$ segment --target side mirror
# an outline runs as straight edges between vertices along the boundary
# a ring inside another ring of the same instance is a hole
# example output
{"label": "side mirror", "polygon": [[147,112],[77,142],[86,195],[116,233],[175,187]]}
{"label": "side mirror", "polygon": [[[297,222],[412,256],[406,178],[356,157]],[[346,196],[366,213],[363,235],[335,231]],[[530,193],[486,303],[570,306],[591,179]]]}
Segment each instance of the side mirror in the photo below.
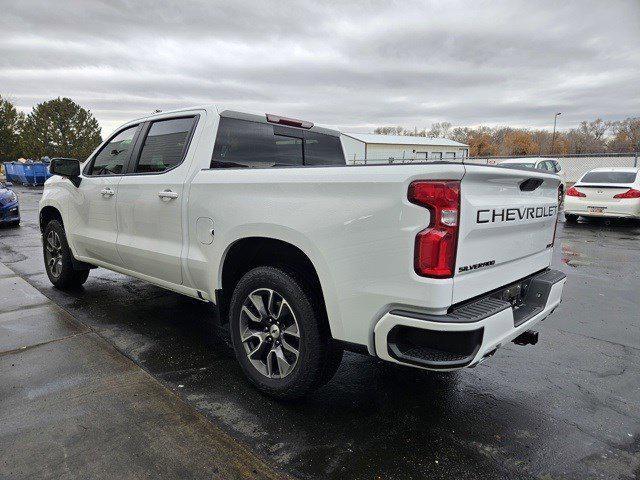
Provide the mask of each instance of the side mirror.
{"label": "side mirror", "polygon": [[51,174],[58,175],[69,178],[76,187],[80,185],[80,163],[78,160],[70,158],[55,158],[51,160],[49,170]]}

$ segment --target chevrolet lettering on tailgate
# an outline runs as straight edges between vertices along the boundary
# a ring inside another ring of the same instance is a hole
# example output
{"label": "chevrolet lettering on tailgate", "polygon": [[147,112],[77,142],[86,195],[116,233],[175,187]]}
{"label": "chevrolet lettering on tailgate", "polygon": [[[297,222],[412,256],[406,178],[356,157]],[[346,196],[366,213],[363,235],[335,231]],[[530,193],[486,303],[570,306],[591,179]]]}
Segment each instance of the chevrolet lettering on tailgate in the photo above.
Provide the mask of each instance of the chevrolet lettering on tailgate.
{"label": "chevrolet lettering on tailgate", "polygon": [[482,209],[478,210],[476,219],[477,223],[485,223],[506,222],[520,220],[525,220],[549,217],[557,215],[558,205],[547,205],[549,206],[529,207],[519,207],[495,209]]}

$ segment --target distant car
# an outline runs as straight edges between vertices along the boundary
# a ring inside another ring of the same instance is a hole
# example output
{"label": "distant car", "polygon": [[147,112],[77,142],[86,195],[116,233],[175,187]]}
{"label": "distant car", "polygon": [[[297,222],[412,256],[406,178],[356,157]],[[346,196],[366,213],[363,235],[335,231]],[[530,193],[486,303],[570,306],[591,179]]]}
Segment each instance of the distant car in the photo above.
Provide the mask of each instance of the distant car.
{"label": "distant car", "polygon": [[519,158],[500,161],[499,166],[514,168],[536,169],[557,174],[560,177],[561,181],[558,192],[558,203],[561,204],[566,190],[566,182],[564,172],[558,160],[553,158],[533,157],[529,158]]}
{"label": "distant car", "polygon": [[9,182],[0,182],[0,225],[6,225],[15,226],[19,225],[20,221],[19,203],[17,195],[11,188],[13,184]]}
{"label": "distant car", "polygon": [[616,217],[640,219],[640,181],[639,168],[635,167],[619,168],[598,168],[589,171],[573,186],[567,190],[564,210],[566,221],[571,222],[577,221],[578,216],[591,217]]}

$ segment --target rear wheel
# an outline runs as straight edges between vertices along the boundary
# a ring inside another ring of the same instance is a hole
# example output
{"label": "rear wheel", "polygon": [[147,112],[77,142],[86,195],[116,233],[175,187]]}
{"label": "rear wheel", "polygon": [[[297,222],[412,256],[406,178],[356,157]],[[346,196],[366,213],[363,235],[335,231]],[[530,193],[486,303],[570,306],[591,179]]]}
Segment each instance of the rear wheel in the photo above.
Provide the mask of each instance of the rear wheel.
{"label": "rear wheel", "polygon": [[46,272],[51,282],[56,288],[63,289],[78,287],[85,283],[89,274],[89,269],[77,270],[73,268],[73,256],[67,242],[62,224],[57,220],[50,220],[45,227],[43,239],[43,250]]}
{"label": "rear wheel", "polygon": [[565,212],[565,219],[567,223],[576,223],[578,218],[578,216],[573,214],[566,214]]}
{"label": "rear wheel", "polygon": [[265,266],[253,269],[242,277],[234,289],[229,310],[231,337],[235,354],[245,374],[254,386],[266,393],[279,399],[293,399],[302,397],[330,379],[338,367],[342,353],[334,347],[316,298],[304,286],[304,282],[291,270]]}

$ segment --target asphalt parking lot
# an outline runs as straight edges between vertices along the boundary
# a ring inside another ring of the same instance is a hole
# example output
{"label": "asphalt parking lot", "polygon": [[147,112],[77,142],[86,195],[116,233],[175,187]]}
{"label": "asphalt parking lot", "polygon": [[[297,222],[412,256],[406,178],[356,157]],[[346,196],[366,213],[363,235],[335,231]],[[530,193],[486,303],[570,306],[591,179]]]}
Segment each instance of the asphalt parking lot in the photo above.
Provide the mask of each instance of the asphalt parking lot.
{"label": "asphalt parking lot", "polygon": [[[38,189],[16,188],[21,200],[23,219],[21,228],[0,230],[0,261],[77,320],[91,334],[115,347],[114,356],[122,354],[150,374],[160,387],[175,393],[186,409],[201,415],[213,426],[280,472],[303,478],[458,478],[561,479],[575,478],[640,479],[640,223],[591,221],[559,226],[553,265],[568,275],[563,304],[540,327],[540,342],[535,347],[508,345],[479,367],[452,374],[437,374],[393,366],[368,357],[348,353],[335,378],[312,397],[297,404],[280,404],[255,392],[247,384],[233,358],[212,331],[210,307],[131,278],[101,269],[93,270],[83,289],[68,294],[52,289],[44,272],[37,220]],[[161,435],[184,428],[185,416],[165,415]],[[77,364],[92,361],[90,345],[76,345]],[[34,459],[39,459],[48,443],[44,440],[25,444]],[[180,446],[185,457],[207,455],[200,445]],[[181,478],[189,478],[189,469],[182,471]],[[139,388],[157,388],[146,384]]]}

